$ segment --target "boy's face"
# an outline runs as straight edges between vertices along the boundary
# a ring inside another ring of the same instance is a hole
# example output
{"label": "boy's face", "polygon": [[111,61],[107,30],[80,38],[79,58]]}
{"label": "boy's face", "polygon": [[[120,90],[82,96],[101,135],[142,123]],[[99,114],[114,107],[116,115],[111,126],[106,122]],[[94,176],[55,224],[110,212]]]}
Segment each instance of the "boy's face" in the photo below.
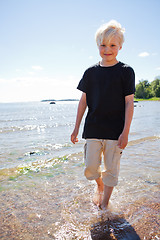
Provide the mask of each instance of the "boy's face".
{"label": "boy's face", "polygon": [[108,41],[103,41],[101,45],[99,47],[99,51],[100,55],[102,58],[102,63],[107,66],[108,65],[113,65],[117,63],[117,59],[116,58],[118,54],[118,53],[121,48],[119,41],[119,39],[116,35],[114,36]]}

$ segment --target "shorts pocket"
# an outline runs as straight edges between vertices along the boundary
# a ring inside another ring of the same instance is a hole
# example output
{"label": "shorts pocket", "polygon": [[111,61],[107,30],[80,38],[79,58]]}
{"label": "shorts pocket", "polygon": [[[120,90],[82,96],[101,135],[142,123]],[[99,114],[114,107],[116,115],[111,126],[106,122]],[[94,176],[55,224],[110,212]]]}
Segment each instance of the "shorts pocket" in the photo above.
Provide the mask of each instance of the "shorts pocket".
{"label": "shorts pocket", "polygon": [[113,175],[113,176],[118,178],[119,173],[120,169],[120,161],[122,154],[122,149],[120,149],[117,145],[115,151],[112,161],[112,166],[111,171]]}
{"label": "shorts pocket", "polygon": [[118,154],[122,155],[123,151],[123,149],[122,149],[117,146],[116,147],[116,154]]}

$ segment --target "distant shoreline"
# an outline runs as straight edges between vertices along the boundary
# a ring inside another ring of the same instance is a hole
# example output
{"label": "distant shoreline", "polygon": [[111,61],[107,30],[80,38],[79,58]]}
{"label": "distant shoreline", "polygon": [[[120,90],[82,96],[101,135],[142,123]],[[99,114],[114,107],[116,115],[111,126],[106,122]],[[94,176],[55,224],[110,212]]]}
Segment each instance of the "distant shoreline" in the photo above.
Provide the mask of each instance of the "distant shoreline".
{"label": "distant shoreline", "polygon": [[65,101],[79,101],[79,99],[62,99],[58,100],[52,99],[49,99],[45,100],[41,100],[41,102],[52,102]]}
{"label": "distant shoreline", "polygon": [[[62,99],[58,100],[52,99],[48,99],[44,100],[41,100],[41,102],[52,102],[67,101],[79,101],[79,99]],[[141,98],[134,98],[135,103],[137,100],[137,102],[140,101],[160,101],[160,98],[154,97],[152,98],[147,99]]]}
{"label": "distant shoreline", "polygon": [[147,99],[141,98],[134,98],[134,101],[160,101],[160,98],[154,97],[152,98]]}

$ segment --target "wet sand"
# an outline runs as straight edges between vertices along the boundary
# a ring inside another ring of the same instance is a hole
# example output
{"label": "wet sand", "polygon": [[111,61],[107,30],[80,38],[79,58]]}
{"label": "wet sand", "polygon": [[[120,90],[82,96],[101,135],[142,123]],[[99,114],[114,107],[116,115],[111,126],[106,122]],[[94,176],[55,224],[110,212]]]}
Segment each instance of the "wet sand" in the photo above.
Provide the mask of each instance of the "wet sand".
{"label": "wet sand", "polygon": [[[62,201],[59,202],[58,192],[56,193],[57,197],[49,194],[44,190],[39,188],[39,189],[30,190],[24,189],[21,192],[13,191],[1,195],[0,206],[1,204],[0,233],[0,238],[3,239],[75,239],[104,239],[103,237],[110,236],[110,239],[160,239],[159,226],[159,220],[160,204],[157,204],[141,200],[142,208],[136,202],[130,205],[130,209],[120,209],[125,213],[118,215],[110,212],[100,213],[89,201],[85,200],[84,196],[78,196],[78,200],[74,198],[69,202]],[[93,217],[90,218],[90,226],[85,216],[88,211],[93,213]],[[133,214],[137,215],[137,219],[131,224]],[[80,214],[85,215],[78,218],[79,213]],[[145,207],[146,211],[143,212]],[[119,238],[123,236],[124,238]],[[76,202],[80,201],[80,203]]]}
{"label": "wet sand", "polygon": [[40,172],[31,172],[27,174],[23,174],[11,180],[4,180],[0,194],[0,204],[1,208],[0,219],[0,239],[5,240],[12,239],[16,240],[23,239],[27,240],[40,239],[91,239],[97,240],[104,239],[116,239],[120,240],[127,239],[144,239],[148,240],[153,239],[160,239],[160,210],[158,185],[154,186],[154,192],[150,192],[150,197],[148,194],[135,198],[132,202],[132,198],[127,203],[121,202],[121,196],[117,197],[123,184],[121,181],[113,193],[109,210],[105,212],[101,211],[93,205],[92,200],[93,193],[95,186],[92,182],[88,181],[77,173],[78,170],[83,174],[82,168],[83,162],[81,154],[69,159],[70,163],[65,163],[62,168],[52,169],[45,168]]}

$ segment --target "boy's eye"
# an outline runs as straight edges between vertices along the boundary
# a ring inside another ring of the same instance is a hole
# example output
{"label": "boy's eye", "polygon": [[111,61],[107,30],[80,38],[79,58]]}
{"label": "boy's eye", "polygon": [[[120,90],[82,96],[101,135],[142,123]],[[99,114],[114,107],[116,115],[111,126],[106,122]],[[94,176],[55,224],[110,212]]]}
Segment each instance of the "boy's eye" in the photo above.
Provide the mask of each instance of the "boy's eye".
{"label": "boy's eye", "polygon": [[113,45],[112,43],[111,47],[115,47],[114,43]]}
{"label": "boy's eye", "polygon": [[101,47],[105,47],[106,45],[105,44],[101,44]]}

